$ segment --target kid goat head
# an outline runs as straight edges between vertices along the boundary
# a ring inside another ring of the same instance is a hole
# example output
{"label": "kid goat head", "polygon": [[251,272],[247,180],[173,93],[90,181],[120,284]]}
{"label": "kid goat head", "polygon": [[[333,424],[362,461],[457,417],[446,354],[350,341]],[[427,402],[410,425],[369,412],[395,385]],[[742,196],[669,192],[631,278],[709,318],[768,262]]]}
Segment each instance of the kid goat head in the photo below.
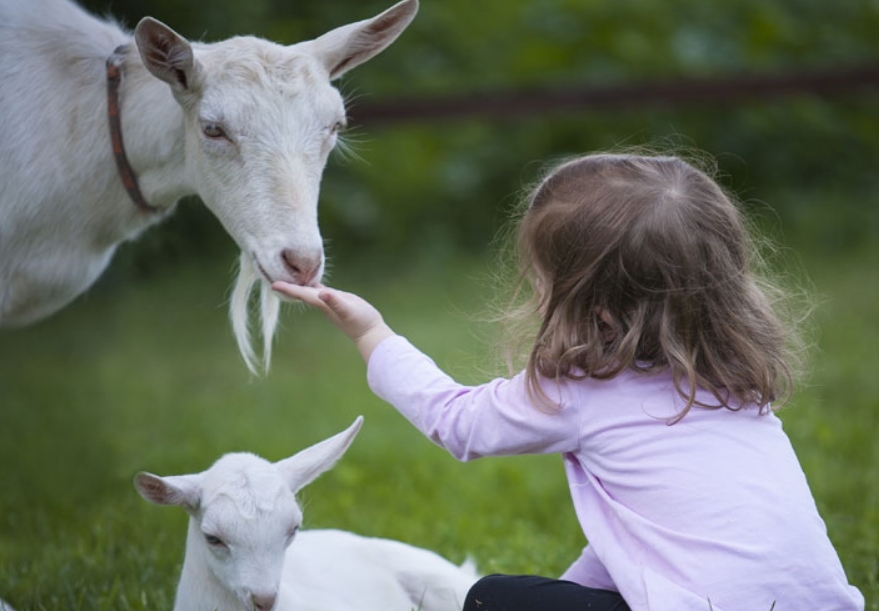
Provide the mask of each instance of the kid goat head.
{"label": "kid goat head", "polygon": [[215,44],[192,44],[165,25],[147,16],[135,28],[135,41],[146,70],[167,84],[182,111],[183,143],[183,170],[190,187],[201,197],[241,248],[240,270],[230,313],[238,344],[249,367],[254,370],[255,358],[251,347],[247,322],[248,297],[254,285],[262,279],[261,306],[265,366],[268,362],[279,305],[268,286],[277,279],[309,286],[322,278],[325,259],[317,218],[319,185],[326,161],[346,120],[343,98],[330,82],[387,48],[409,24],[417,11],[419,0],[404,0],[374,18],[339,27],[315,39],[284,47],[255,37],[237,37]]}
{"label": "kid goat head", "polygon": [[182,506],[190,515],[185,559],[175,609],[244,609],[266,611],[273,609],[278,595],[286,549],[294,539],[302,520],[302,512],[295,498],[296,492],[327,470],[345,453],[360,429],[363,419],[359,416],[348,429],[275,464],[249,453],[226,454],[206,471],[197,474],[163,477],[147,473],[138,473],[133,484],[146,501],[162,505]]}

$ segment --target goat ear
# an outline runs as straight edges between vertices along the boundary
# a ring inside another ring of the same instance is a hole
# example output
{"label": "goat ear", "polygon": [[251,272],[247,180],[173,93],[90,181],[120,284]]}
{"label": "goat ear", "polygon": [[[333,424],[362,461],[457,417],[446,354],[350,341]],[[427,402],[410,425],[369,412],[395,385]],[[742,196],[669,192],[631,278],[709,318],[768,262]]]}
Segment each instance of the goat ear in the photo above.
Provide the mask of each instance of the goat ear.
{"label": "goat ear", "polygon": [[200,66],[194,58],[192,48],[188,41],[166,25],[150,17],[145,17],[136,25],[134,37],[142,60],[147,70],[157,78],[169,84],[178,93],[193,90],[200,74]]}
{"label": "goat ear", "polygon": [[412,21],[418,9],[418,0],[404,0],[375,17],[343,26],[330,31],[309,43],[315,56],[321,60],[329,72],[330,80],[336,79],[349,70],[378,54],[393,42]]}
{"label": "goat ear", "polygon": [[136,475],[134,481],[135,488],[144,499],[150,502],[161,505],[172,505],[181,506],[189,512],[196,511],[200,503],[201,491],[201,475],[189,475],[161,477],[150,473],[142,472]]}
{"label": "goat ear", "polygon": [[291,489],[295,492],[307,485],[323,473],[331,468],[345,452],[353,441],[362,426],[363,416],[359,416],[348,429],[301,451],[291,457],[275,463]]}

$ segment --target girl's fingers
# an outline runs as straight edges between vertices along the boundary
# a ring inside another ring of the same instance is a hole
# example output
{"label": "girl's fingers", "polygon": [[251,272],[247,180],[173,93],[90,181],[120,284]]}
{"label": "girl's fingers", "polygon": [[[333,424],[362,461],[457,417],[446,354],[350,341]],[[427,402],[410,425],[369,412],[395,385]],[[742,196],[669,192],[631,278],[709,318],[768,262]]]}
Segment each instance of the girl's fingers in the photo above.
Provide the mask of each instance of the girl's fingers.
{"label": "girl's fingers", "polygon": [[371,329],[383,324],[381,316],[376,309],[357,295],[319,285],[315,287],[305,287],[282,282],[276,282],[272,284],[272,289],[280,294],[305,303],[322,311],[332,323],[356,342],[366,335]]}
{"label": "girl's fingers", "polygon": [[271,284],[272,290],[279,293],[293,297],[298,293],[297,289],[301,288],[296,285],[281,281],[276,281]]}
{"label": "girl's fingers", "polygon": [[271,284],[274,291],[297,300],[305,302],[312,305],[316,305],[318,289],[311,287],[305,287],[280,281]]}
{"label": "girl's fingers", "polygon": [[339,292],[321,285],[317,287],[302,286],[279,281],[272,284],[272,289],[281,294],[317,308],[337,319],[341,318],[345,314],[346,310],[344,301],[338,297]]}
{"label": "girl's fingers", "polygon": [[350,299],[351,295],[332,289],[325,289],[319,292],[318,297],[321,301],[326,312],[327,309],[340,323],[347,324],[354,320],[356,316],[354,305]]}
{"label": "girl's fingers", "polygon": [[329,289],[323,289],[318,293],[317,297],[328,307],[334,312],[339,315],[343,314],[345,309],[345,305],[336,292]]}

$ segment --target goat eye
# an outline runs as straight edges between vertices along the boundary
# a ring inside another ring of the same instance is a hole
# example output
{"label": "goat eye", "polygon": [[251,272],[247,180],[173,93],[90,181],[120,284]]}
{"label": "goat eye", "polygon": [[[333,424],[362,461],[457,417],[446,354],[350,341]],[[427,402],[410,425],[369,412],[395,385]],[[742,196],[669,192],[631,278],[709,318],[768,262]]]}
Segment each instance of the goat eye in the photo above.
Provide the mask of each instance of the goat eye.
{"label": "goat eye", "polygon": [[213,547],[226,547],[225,542],[219,538],[213,535],[205,534],[204,536],[205,540],[208,544]]}
{"label": "goat eye", "polygon": [[299,528],[299,526],[295,526],[289,530],[287,534],[287,540],[290,541],[293,539],[298,532]]}
{"label": "goat eye", "polygon": [[333,126],[331,130],[333,134],[334,133],[338,133],[344,131],[344,130],[346,126],[344,122],[342,121],[337,121]]}
{"label": "goat eye", "polygon": [[221,125],[217,123],[208,122],[203,124],[202,129],[205,136],[212,139],[228,138],[224,130]]}

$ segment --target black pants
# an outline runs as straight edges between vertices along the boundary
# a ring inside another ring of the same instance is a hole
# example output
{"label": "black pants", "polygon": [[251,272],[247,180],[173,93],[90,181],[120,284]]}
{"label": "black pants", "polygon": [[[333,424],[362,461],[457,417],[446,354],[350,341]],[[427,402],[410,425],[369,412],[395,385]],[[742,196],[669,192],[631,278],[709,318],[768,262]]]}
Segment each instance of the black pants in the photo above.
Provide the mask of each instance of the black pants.
{"label": "black pants", "polygon": [[469,591],[462,611],[631,611],[619,593],[610,591],[585,587],[572,582],[527,575],[490,575],[480,579]]}

